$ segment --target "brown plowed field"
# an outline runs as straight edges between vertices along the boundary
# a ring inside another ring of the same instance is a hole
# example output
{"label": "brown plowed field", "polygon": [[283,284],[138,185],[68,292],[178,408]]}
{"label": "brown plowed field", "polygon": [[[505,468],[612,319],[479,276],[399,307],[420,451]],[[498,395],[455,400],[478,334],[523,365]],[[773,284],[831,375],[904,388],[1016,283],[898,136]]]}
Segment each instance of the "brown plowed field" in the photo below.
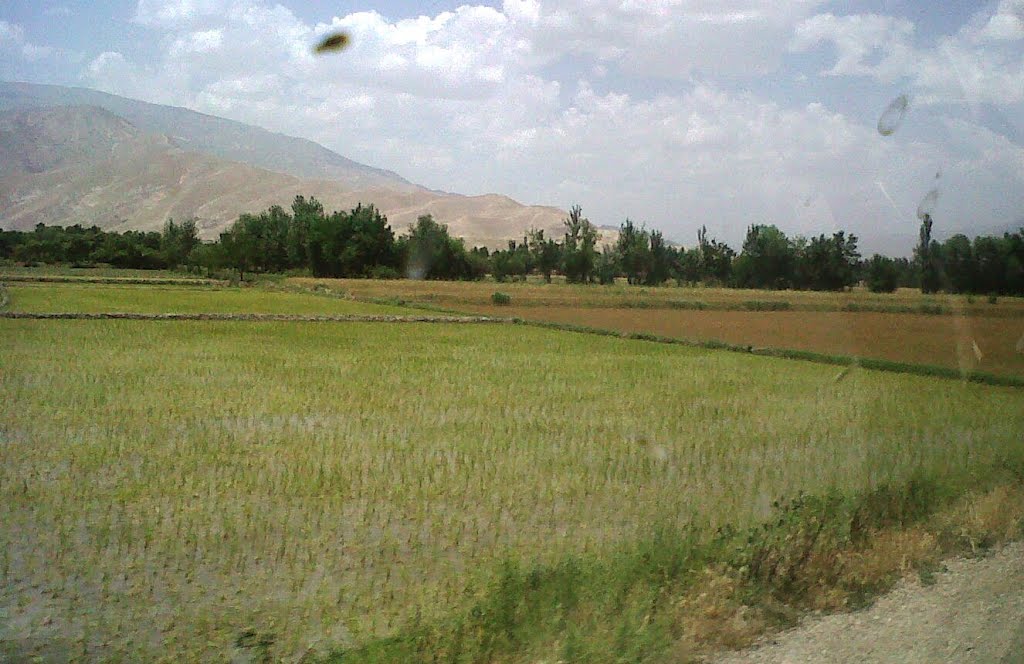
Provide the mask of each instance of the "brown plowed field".
{"label": "brown plowed field", "polygon": [[[735,344],[808,350],[817,352],[887,359],[897,361],[960,368],[963,361],[970,369],[1006,375],[1024,375],[1024,354],[1016,352],[1015,346],[1024,332],[1024,320],[1017,318],[990,318],[907,314],[792,311],[777,312],[705,311],[560,307],[513,307],[474,306],[465,308],[475,313],[521,317],[525,319],[558,322],[631,332],[644,332],[685,339],[723,341]],[[978,362],[971,341],[977,344],[983,358]]]}

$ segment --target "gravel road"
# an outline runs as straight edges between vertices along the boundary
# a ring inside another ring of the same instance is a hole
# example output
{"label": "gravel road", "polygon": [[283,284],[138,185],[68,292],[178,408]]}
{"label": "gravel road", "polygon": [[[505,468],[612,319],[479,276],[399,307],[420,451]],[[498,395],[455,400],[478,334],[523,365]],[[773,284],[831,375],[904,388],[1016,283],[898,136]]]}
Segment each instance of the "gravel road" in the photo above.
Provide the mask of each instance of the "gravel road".
{"label": "gravel road", "polygon": [[750,649],[722,655],[708,660],[714,664],[801,664],[808,663],[943,664],[947,663],[1008,664],[1024,663],[1024,542],[1007,545],[986,558],[947,560],[944,571],[935,575],[935,585],[923,586],[915,579],[905,580],[869,608],[855,613],[809,618],[793,629],[767,638]]}

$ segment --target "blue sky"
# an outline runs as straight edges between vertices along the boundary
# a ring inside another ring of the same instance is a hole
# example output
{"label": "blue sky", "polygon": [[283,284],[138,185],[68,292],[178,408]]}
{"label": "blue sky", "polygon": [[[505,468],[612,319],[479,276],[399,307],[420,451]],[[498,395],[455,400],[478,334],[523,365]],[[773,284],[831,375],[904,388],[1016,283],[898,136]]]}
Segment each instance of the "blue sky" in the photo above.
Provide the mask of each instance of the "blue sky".
{"label": "blue sky", "polygon": [[[504,0],[474,3],[435,1],[124,0],[15,2],[0,4],[0,79],[86,86],[149,101],[183,106],[315,140],[353,159],[391,169],[425,186],[470,194],[499,192],[525,202],[567,206],[579,202],[594,222],[617,225],[627,216],[687,243],[701,224],[734,244],[750,222],[776,223],[791,235],[853,229],[867,250],[887,249],[916,235],[915,206],[942,170],[936,228],[982,230],[1024,219],[1024,0],[937,3],[884,0],[832,3],[821,0]],[[895,135],[882,138],[873,126],[886,103],[904,92],[912,97],[910,112]],[[353,34],[352,48],[324,59],[312,56],[308,47],[332,28]]]}

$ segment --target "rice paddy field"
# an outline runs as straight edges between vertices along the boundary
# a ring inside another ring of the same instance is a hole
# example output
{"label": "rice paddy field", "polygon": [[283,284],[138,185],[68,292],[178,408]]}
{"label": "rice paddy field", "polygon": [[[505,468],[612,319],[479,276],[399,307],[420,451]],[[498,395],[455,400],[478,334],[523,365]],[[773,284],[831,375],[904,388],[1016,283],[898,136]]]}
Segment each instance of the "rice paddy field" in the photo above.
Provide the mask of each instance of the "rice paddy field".
{"label": "rice paddy field", "polygon": [[285,292],[252,288],[226,288],[191,286],[135,285],[45,283],[12,283],[6,287],[10,301],[7,308],[15,311],[39,313],[48,312],[63,312],[190,313],[266,313],[299,315],[388,314],[410,313],[408,309],[303,293]]}
{"label": "rice paddy field", "polygon": [[[774,500],[804,491],[849,493],[923,476],[964,484],[979,478],[999,458],[1018,453],[1024,429],[1024,390],[857,369],[840,378],[826,365],[512,325],[194,321],[84,321],[0,320],[0,556],[0,659],[224,661],[247,635],[264,634],[268,657],[290,661],[388,636],[412,620],[437,620],[465,609],[503,561],[556,564],[568,556],[607,557],[658,527],[691,527],[699,534],[767,519]],[[318,313],[376,307],[322,296],[268,291],[48,285],[10,287],[13,310],[214,310]]]}
{"label": "rice paddy field", "polygon": [[[513,316],[528,320],[571,324],[630,333],[644,333],[696,341],[711,340],[746,346],[801,350],[834,355],[871,358],[1012,376],[1024,376],[1024,301],[1020,298],[997,298],[994,304],[984,297],[925,295],[906,289],[894,294],[875,294],[860,290],[844,293],[828,293],[700,288],[548,285],[532,283],[450,283],[399,281],[310,280],[290,279],[295,286],[327,288],[359,298],[398,299],[412,303],[493,316]],[[510,306],[494,306],[489,298],[497,289],[512,296]]]}

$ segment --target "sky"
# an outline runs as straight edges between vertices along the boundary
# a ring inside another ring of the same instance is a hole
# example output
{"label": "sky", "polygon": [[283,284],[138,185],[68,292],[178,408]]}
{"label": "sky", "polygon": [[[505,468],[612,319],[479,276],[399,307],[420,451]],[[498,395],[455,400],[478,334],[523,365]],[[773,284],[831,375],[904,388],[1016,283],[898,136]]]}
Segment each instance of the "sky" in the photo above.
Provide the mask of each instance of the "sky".
{"label": "sky", "polygon": [[[391,170],[423,186],[466,194],[502,193],[525,203],[581,207],[594,223],[618,226],[626,217],[692,245],[699,227],[737,247],[750,223],[773,223],[790,235],[814,235],[844,229],[860,236],[862,251],[907,254],[918,227],[917,206],[934,187],[940,193],[933,212],[936,232],[975,232],[1024,223],[1024,0],[986,2],[767,0],[507,0],[461,3],[444,0],[281,0],[7,0],[0,4],[0,79],[82,86],[143,100],[190,108],[313,140],[357,161]],[[902,122],[889,137],[878,133],[877,120],[891,101],[903,93],[911,101]],[[338,29],[351,34],[351,47],[324,57],[312,54],[316,40]]]}

